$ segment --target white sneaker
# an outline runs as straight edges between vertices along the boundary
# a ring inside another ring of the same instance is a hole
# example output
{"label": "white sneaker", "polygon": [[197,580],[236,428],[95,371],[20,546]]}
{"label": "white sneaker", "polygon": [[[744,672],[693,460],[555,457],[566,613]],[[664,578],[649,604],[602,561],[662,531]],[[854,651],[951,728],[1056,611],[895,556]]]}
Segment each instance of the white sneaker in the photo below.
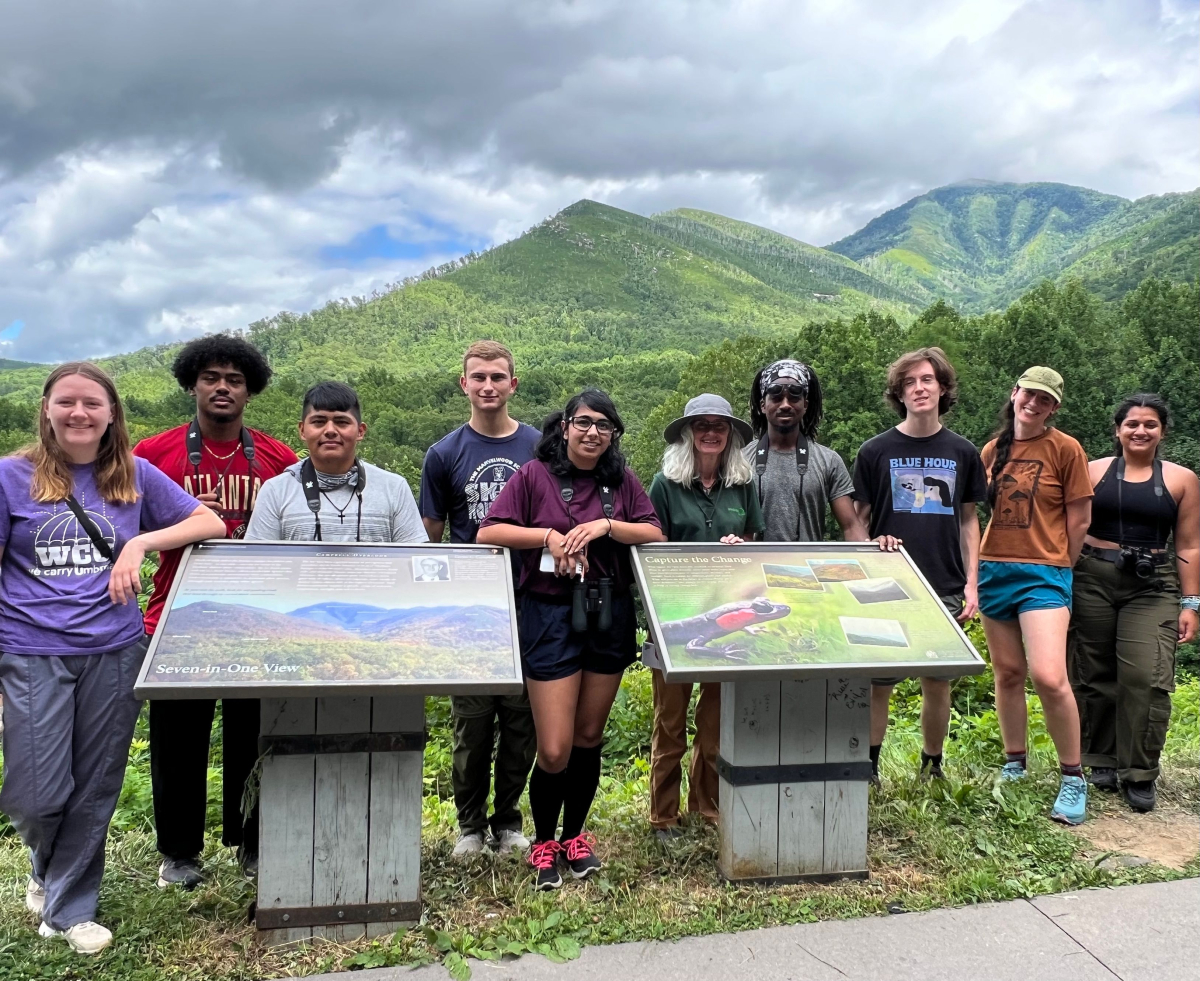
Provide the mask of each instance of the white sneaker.
{"label": "white sneaker", "polygon": [[530,842],[519,830],[503,829],[496,840],[496,852],[500,855],[508,855],[515,854],[524,855],[530,849]]}
{"label": "white sneaker", "polygon": [[43,911],[45,899],[45,891],[44,886],[38,884],[31,875],[28,881],[25,899],[25,906],[31,912],[40,915]]}
{"label": "white sneaker", "polygon": [[74,925],[63,931],[56,930],[43,921],[38,930],[40,936],[47,938],[57,936],[63,936],[74,951],[81,954],[92,955],[100,953],[112,942],[113,935],[108,929],[92,921],[86,921]]}
{"label": "white sneaker", "polygon": [[483,832],[473,832],[460,836],[451,854],[452,859],[465,859],[479,855],[486,850]]}

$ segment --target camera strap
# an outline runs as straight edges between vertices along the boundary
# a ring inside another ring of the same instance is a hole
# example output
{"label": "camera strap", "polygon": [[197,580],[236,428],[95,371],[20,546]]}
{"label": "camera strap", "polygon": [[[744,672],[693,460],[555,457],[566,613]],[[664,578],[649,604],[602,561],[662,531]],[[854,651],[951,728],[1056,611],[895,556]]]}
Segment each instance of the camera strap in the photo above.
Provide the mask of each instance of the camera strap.
{"label": "camera strap", "polygon": [[[243,525],[248,524],[253,510],[255,463],[255,446],[251,432],[244,425],[240,431],[239,437],[242,453],[249,465],[249,484],[243,504],[241,521]],[[197,418],[193,417],[188,427],[185,442],[189,462],[193,470],[193,476],[197,493],[200,493],[200,473],[199,469],[203,459],[203,438]],[[218,477],[218,483],[227,475],[221,473]]]}
{"label": "camera strap", "polygon": [[112,548],[104,538],[93,520],[89,517],[73,494],[68,494],[66,501],[67,505],[80,525],[88,536],[96,550],[111,564],[114,560],[114,554]]}
{"label": "camera strap", "polygon": [[[762,478],[767,468],[769,449],[769,433],[764,433],[757,442],[755,456],[756,488],[758,492],[760,501],[762,500]],[[797,434],[797,440],[795,452],[796,462],[796,471],[800,478],[801,488],[801,496],[803,493],[803,481],[808,469],[809,451],[809,442],[806,434],[800,430]]]}
{"label": "camera strap", "polygon": [[[1126,465],[1125,457],[1121,456],[1115,461],[1116,471],[1115,476],[1117,486],[1119,545],[1124,546],[1123,505],[1123,488]],[[1156,455],[1152,465],[1152,476],[1154,493],[1156,498],[1162,498],[1164,491],[1164,486],[1162,462]],[[1156,525],[1159,520],[1156,515]]]}
{"label": "camera strap", "polygon": [[[323,541],[320,516],[322,494],[317,473],[310,457],[306,457],[301,464],[301,484],[307,505],[314,517],[314,541]],[[360,542],[363,493],[366,485],[366,470],[360,461],[356,459],[354,465],[356,480],[353,490],[357,500],[357,512],[355,542]]]}
{"label": "camera strap", "polygon": [[[561,498],[565,505],[570,526],[574,528],[574,519],[571,513],[570,504],[574,496],[573,479],[566,475],[557,475]],[[602,506],[603,516],[612,521],[615,511],[614,501],[615,497],[612,488],[594,478],[596,483]]]}

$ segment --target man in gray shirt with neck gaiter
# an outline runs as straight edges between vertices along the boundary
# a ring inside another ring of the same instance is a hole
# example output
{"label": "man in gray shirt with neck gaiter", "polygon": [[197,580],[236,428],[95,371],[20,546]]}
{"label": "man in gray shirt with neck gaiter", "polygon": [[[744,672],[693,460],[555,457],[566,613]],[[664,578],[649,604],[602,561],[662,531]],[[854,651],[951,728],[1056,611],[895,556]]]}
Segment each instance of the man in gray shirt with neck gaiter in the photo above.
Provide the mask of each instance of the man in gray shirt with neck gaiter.
{"label": "man in gray shirt with neck gaiter", "polygon": [[[245,536],[249,540],[295,541],[424,542],[428,541],[412,491],[404,478],[357,459],[357,448],[366,433],[356,392],[344,383],[330,381],[314,385],[304,396],[300,434],[308,449],[309,456],[263,484]],[[313,483],[320,499],[320,509],[315,513],[310,509],[304,484]]]}

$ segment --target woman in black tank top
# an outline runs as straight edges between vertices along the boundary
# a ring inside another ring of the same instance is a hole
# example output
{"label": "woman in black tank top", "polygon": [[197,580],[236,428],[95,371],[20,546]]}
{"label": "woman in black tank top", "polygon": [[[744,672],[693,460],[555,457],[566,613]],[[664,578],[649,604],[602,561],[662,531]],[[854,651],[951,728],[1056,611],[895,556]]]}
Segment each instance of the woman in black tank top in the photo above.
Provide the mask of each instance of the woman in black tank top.
{"label": "woman in black tank top", "polygon": [[[1074,576],[1068,667],[1080,714],[1083,764],[1091,767],[1090,781],[1100,789],[1121,790],[1131,807],[1142,812],[1155,807],[1155,784],[1171,711],[1176,644],[1194,639],[1198,628],[1197,593],[1200,589],[1200,482],[1190,469],[1160,459],[1157,452],[1169,425],[1169,410],[1160,396],[1144,394],[1126,398],[1114,415],[1118,455],[1088,464],[1094,490],[1092,521]],[[1165,547],[1174,539],[1175,562]]]}

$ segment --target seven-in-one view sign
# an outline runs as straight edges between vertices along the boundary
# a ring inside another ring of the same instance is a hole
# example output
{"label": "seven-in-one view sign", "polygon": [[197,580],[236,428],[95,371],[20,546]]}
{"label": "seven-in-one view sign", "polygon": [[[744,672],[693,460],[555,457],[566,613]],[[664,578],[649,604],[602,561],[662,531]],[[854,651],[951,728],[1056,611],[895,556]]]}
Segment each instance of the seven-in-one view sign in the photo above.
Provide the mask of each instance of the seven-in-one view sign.
{"label": "seven-in-one view sign", "polygon": [[164,698],[411,693],[504,693],[521,691],[522,684],[508,550],[488,546],[216,541],[197,544],[187,549],[134,691],[141,697]]}

